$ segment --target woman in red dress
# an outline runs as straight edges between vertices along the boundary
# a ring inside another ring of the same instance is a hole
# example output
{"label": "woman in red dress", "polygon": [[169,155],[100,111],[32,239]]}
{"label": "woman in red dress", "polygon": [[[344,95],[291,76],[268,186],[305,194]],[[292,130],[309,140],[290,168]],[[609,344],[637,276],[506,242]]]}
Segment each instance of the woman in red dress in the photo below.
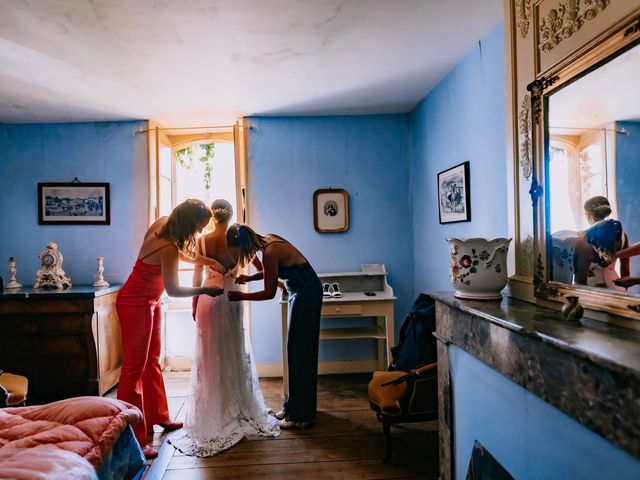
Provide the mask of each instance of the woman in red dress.
{"label": "woman in red dress", "polygon": [[147,230],[135,265],[131,274],[119,292],[116,303],[122,335],[123,359],[117,397],[138,407],[143,413],[144,421],[133,425],[133,430],[146,458],[157,457],[157,451],[147,446],[147,433],[153,431],[153,425],[159,425],[167,431],[175,430],[182,427],[181,423],[170,421],[165,389],[159,361],[161,350],[161,321],[160,298],[163,291],[173,297],[185,297],[203,294],[214,296],[221,294],[222,289],[202,287],[195,288],[179,286],[178,265],[181,258],[188,261],[205,263],[224,270],[223,266],[212,260],[207,260],[194,255],[195,235],[209,223],[212,213],[204,203],[198,200],[187,200],[176,207],[169,216],[160,218]]}

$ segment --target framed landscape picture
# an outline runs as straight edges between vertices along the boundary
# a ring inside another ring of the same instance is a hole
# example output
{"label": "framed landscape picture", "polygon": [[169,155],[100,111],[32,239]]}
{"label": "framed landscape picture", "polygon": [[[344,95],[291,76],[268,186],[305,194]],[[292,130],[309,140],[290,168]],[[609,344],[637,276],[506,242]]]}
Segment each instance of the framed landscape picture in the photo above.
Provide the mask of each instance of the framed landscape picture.
{"label": "framed landscape picture", "polygon": [[439,218],[440,224],[471,221],[470,202],[470,196],[469,163],[468,161],[441,172],[437,174],[438,190]]}
{"label": "framed landscape picture", "polygon": [[109,183],[93,183],[71,182],[69,183],[38,183],[38,220],[40,225],[53,224],[110,225]]}
{"label": "framed landscape picture", "polygon": [[348,192],[343,189],[320,189],[315,191],[313,196],[314,212],[314,224],[315,230],[321,233],[334,233],[348,231],[349,225]]}

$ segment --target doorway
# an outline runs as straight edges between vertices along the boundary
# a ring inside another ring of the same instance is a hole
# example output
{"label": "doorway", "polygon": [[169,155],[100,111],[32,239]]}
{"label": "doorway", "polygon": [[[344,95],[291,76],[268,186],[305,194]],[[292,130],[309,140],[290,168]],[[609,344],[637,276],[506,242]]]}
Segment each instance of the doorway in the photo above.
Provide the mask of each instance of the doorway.
{"label": "doorway", "polygon": [[[239,121],[234,127],[218,128],[213,132],[208,129],[155,128],[156,185],[155,206],[150,222],[169,214],[176,205],[189,198],[197,198],[209,205],[216,199],[224,198],[235,206],[231,222],[246,221],[246,156],[244,152],[244,138],[242,125]],[[162,364],[166,371],[190,371],[196,338],[195,323],[192,318],[191,298],[174,298],[164,295],[163,300],[163,347]],[[185,262],[179,262],[179,280],[181,285],[192,286],[193,265]],[[204,230],[205,234],[214,226],[210,225]]]}

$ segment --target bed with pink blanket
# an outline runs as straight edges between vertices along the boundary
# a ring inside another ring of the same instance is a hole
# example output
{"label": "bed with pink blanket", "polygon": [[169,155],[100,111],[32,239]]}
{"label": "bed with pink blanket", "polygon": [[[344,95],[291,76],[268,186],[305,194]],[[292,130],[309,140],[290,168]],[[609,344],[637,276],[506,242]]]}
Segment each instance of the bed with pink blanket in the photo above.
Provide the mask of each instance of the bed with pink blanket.
{"label": "bed with pink blanket", "polygon": [[114,399],[98,397],[77,397],[43,405],[0,409],[0,478],[23,479],[86,479],[140,478],[144,469],[144,458],[129,425],[142,420],[140,410],[127,403]]}

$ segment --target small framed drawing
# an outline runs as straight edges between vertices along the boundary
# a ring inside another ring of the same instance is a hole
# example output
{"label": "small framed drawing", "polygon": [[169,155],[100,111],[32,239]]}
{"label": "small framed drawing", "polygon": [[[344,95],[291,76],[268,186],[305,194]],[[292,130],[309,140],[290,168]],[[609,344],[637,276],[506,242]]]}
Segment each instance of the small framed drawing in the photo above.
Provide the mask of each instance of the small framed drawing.
{"label": "small framed drawing", "polygon": [[110,225],[110,210],[109,183],[95,183],[71,182],[69,183],[38,183],[38,221],[40,225],[57,224]]}
{"label": "small framed drawing", "polygon": [[471,221],[470,202],[470,194],[469,163],[468,161],[441,172],[437,174],[438,188],[439,220],[440,224]]}
{"label": "small framed drawing", "polygon": [[314,224],[315,230],[321,233],[334,233],[348,231],[349,225],[348,192],[343,189],[320,189],[315,191],[313,196],[314,212]]}

